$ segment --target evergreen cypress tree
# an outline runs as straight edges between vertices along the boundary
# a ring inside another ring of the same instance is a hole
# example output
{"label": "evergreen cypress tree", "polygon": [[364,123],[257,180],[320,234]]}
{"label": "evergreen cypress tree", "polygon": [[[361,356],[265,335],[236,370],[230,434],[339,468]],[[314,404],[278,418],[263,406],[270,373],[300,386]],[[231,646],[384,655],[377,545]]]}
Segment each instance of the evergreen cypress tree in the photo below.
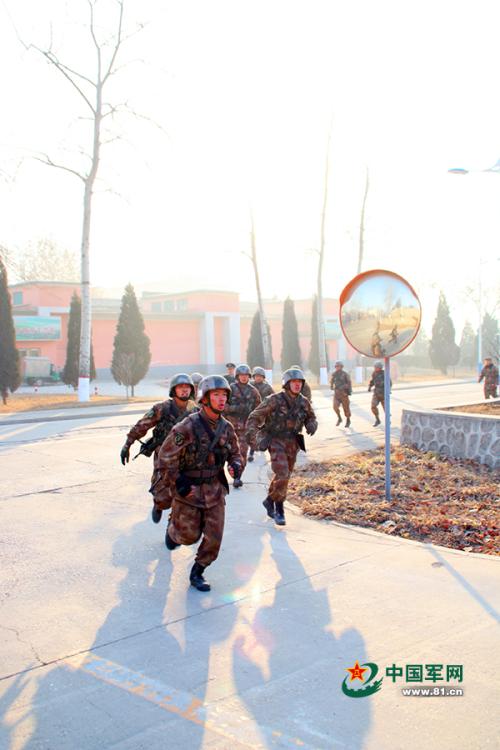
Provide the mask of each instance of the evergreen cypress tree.
{"label": "evergreen cypress tree", "polygon": [[313,300],[311,326],[311,346],[308,365],[310,370],[319,378],[320,372],[319,349],[318,335],[317,312],[317,296],[315,295]]}
{"label": "evergreen cypress tree", "polygon": [[[79,373],[80,330],[81,324],[81,300],[78,294],[74,292],[71,300],[68,324],[67,339],[66,361],[61,375],[61,379],[65,384],[70,385],[75,389],[78,387]],[[96,377],[95,365],[93,355],[93,349],[91,344],[90,380],[93,381]]]}
{"label": "evergreen cypress tree", "polygon": [[281,364],[282,370],[288,369],[291,365],[295,364],[302,367],[302,356],[300,348],[299,341],[297,321],[293,302],[288,296],[284,303],[283,316],[282,343]]}
{"label": "evergreen cypress tree", "polygon": [[[264,367],[264,354],[260,323],[260,312],[257,310],[254,315],[252,322],[249,340],[248,339],[246,362],[252,369],[257,366]],[[272,361],[272,343],[269,325],[267,325],[268,335],[271,351],[271,363]]]}
{"label": "evergreen cypress tree", "polygon": [[470,369],[474,370],[477,357],[477,337],[474,332],[470,323],[466,320],[462,333],[459,348],[460,346],[460,364]]}
{"label": "evergreen cypress tree", "polygon": [[499,354],[499,348],[500,344],[498,336],[499,336],[499,329],[497,320],[489,313],[487,311],[483,317],[481,333],[482,333],[482,347],[483,359],[488,356],[497,359]]}
{"label": "evergreen cypress tree", "polygon": [[455,341],[455,329],[449,312],[449,308],[444,294],[441,291],[439,299],[436,317],[432,330],[432,337],[429,346],[429,353],[433,366],[444,374],[447,374],[447,367],[457,364],[460,354],[460,350]]}
{"label": "evergreen cypress tree", "polygon": [[0,393],[3,404],[7,403],[8,392],[14,392],[19,386],[22,380],[21,373],[19,353],[16,347],[15,340],[15,333],[10,296],[8,290],[7,271],[1,259],[0,260]]}
{"label": "evergreen cypress tree", "polygon": [[120,314],[117,326],[117,330],[114,340],[114,347],[111,366],[112,375],[117,383],[125,385],[126,389],[126,395],[128,398],[128,387],[131,386],[131,395],[134,396],[134,387],[147,373],[151,358],[149,337],[144,333],[144,321],[138,305],[135,293],[132,285],[128,284],[122,298]]}

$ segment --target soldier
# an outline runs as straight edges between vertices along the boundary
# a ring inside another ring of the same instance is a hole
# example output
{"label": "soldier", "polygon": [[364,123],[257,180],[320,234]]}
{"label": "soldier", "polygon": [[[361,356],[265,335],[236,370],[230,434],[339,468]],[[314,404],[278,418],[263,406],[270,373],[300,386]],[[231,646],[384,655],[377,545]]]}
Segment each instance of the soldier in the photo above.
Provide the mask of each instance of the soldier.
{"label": "soldier", "polygon": [[[304,382],[301,393],[304,396],[312,403],[312,392],[310,386],[306,380],[304,378]],[[298,365],[290,365],[292,366],[288,369],[292,369],[301,370],[301,367]]]}
{"label": "soldier", "polygon": [[497,388],[499,376],[499,369],[494,365],[491,357],[486,357],[484,360],[484,365],[481,371],[478,381],[480,383],[484,379],[484,399],[496,398],[497,394]]}
{"label": "soldier", "polygon": [[197,551],[195,561],[190,573],[190,584],[200,591],[210,591],[210,586],[203,577],[204,570],[218,557],[223,534],[225,511],[225,498],[229,489],[223,466],[227,462],[231,476],[236,477],[241,473],[242,459],[234,427],[221,415],[230,394],[230,387],[223,376],[213,375],[203,378],[199,386],[200,411],[189,416],[173,428],[162,447],[159,456],[159,468],[173,496],[172,510],[165,539],[168,549],[173,550],[181,544],[190,545],[195,543],[203,536],[202,542]]}
{"label": "soldier", "polygon": [[229,363],[226,363],[226,369],[227,371],[225,376],[224,376],[229,385],[230,385],[235,382],[235,364],[231,362],[227,362]]}
{"label": "soldier", "polygon": [[128,432],[126,441],[121,450],[120,456],[123,466],[129,461],[130,448],[135,440],[140,440],[150,429],[154,428],[152,437],[143,445],[137,455],[143,454],[149,457],[154,453],[154,468],[151,480],[150,492],[153,496],[152,521],[158,524],[162,516],[162,511],[171,508],[171,498],[169,489],[161,480],[161,476],[158,469],[158,457],[162,443],[174,425],[185,418],[191,411],[198,411],[193,399],[194,395],[194,387],[192,379],[187,373],[175,374],[170,383],[169,397],[166,401],[155,404]]}
{"label": "soldier", "polygon": [[[262,400],[269,395],[275,393],[272,387],[266,380],[266,374],[264,368],[258,366],[253,368],[252,379],[249,383],[252,385],[258,390]],[[250,447],[250,451],[248,457],[248,462],[253,462],[254,458],[254,448]]]}
{"label": "soldier", "polygon": [[[262,401],[259,391],[249,383],[251,372],[247,364],[241,364],[236,367],[235,374],[235,382],[230,385],[231,395],[224,412],[225,417],[229,420],[235,429],[239,442],[241,455],[243,460],[242,469],[242,474],[245,469],[249,445],[246,436],[246,423],[249,415],[257,406]],[[237,488],[241,487],[243,483],[240,477],[236,477],[233,482],[233,486]]]}
{"label": "soldier", "polygon": [[194,386],[194,398],[195,402],[197,400],[198,388],[199,384],[203,378],[204,377],[201,373],[197,372],[193,372],[191,376]]}
{"label": "soldier", "polygon": [[372,376],[369,382],[368,391],[369,393],[373,387],[374,390],[371,403],[371,410],[375,417],[374,428],[380,424],[378,405],[380,403],[385,412],[385,392],[384,371],[382,362],[375,362]]}
{"label": "soldier", "polygon": [[346,428],[350,427],[351,421],[351,415],[349,397],[352,393],[352,386],[350,377],[343,369],[343,363],[340,361],[335,361],[335,369],[331,376],[330,383],[330,389],[334,391],[333,408],[338,418],[335,426],[339,426],[342,422],[340,411],[340,405],[342,405],[346,421]]}
{"label": "soldier", "polygon": [[274,473],[267,496],[263,503],[269,517],[274,519],[276,524],[282,526],[286,524],[283,506],[290,477],[294,467],[299,448],[305,450],[304,438],[301,433],[304,426],[308,435],[313,435],[317,430],[317,421],[311,403],[301,392],[304,382],[304,374],[299,368],[291,368],[283,373],[282,379],[283,391],[268,396],[252,413],[247,422],[247,434],[249,441],[261,450],[269,449],[271,460],[271,467]]}

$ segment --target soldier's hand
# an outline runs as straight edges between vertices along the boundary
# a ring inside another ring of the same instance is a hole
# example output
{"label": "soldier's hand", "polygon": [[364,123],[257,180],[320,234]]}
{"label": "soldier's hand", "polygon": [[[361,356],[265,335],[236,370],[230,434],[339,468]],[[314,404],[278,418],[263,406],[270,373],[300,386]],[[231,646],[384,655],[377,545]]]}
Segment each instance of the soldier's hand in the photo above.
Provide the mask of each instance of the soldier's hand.
{"label": "soldier's hand", "polygon": [[306,433],[311,436],[314,435],[317,429],[317,424],[313,424],[311,425],[305,425]]}
{"label": "soldier's hand", "polygon": [[129,446],[125,444],[122,448],[120,453],[120,457],[122,465],[124,465],[129,462],[129,458],[130,450]]}

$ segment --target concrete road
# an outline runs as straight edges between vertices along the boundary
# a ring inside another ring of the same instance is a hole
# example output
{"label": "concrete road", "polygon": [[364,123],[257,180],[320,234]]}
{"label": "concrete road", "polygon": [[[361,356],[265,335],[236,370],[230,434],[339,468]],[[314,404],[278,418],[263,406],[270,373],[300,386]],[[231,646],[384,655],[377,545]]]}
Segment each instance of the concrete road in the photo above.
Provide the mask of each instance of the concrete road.
{"label": "concrete road", "polygon": [[[98,415],[52,421],[0,425],[0,469],[2,480],[0,507],[0,748],[63,749],[266,748],[388,748],[496,748],[500,729],[498,718],[498,561],[308,519],[288,508],[288,526],[278,530],[266,517],[261,504],[269,478],[263,455],[246,471],[244,488],[228,496],[226,532],[220,557],[207,572],[213,591],[204,595],[185,585],[194,550],[186,547],[169,554],[163,543],[164,523],[156,527],[149,519],[150,500],[147,491],[150,463],[142,457],[122,468],[117,457],[127,428],[136,418],[109,409]],[[330,400],[319,391],[313,396],[321,424],[318,438],[309,441],[311,453],[341,454],[384,439],[381,429],[372,429],[368,393],[354,396],[354,432],[333,427]],[[394,391],[395,416],[405,403],[435,406],[477,399],[477,384]],[[403,696],[409,664],[445,676],[447,667],[462,667],[463,679],[418,682],[430,690],[447,685],[464,691],[464,696]],[[379,691],[365,698],[346,696],[340,688],[354,662],[376,664],[383,681]]]}

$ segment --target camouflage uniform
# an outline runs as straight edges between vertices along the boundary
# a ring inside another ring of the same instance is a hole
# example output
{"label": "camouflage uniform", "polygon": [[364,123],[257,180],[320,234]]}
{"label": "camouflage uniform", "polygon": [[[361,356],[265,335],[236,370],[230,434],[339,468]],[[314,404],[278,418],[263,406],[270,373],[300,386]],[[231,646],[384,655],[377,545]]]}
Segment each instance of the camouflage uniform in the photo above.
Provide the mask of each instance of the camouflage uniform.
{"label": "camouflage uniform", "polygon": [[[269,487],[268,498],[274,502],[282,503],[286,498],[288,483],[295,464],[296,458],[299,448],[299,441],[297,436],[305,425],[306,429],[313,433],[317,427],[317,423],[314,411],[309,400],[300,393],[295,399],[284,390],[279,393],[269,396],[252,412],[247,421],[247,433],[252,443],[256,442],[257,447],[266,445],[269,450],[271,459],[271,466],[274,476]],[[301,434],[299,439],[303,439]]]}
{"label": "camouflage uniform", "polygon": [[499,376],[499,370],[492,362],[482,368],[478,382],[480,382],[484,379],[484,399],[496,398],[497,394],[497,388]]}
{"label": "camouflage uniform", "polygon": [[350,419],[351,415],[349,397],[352,393],[352,386],[350,376],[343,369],[333,371],[330,381],[330,389],[334,391],[333,408],[339,419],[341,419],[340,410],[340,405],[342,405],[346,419]]}
{"label": "camouflage uniform", "polygon": [[248,382],[258,390],[262,400],[268,396],[274,393],[272,386],[265,380],[259,383],[252,379]]}
{"label": "camouflage uniform", "polygon": [[204,536],[196,555],[196,562],[205,568],[217,558],[223,535],[225,511],[225,497],[228,491],[228,484],[224,472],[225,462],[239,470],[242,463],[237,437],[232,425],[221,416],[216,422],[210,421],[203,409],[198,413],[192,414],[174,427],[161,447],[158,464],[160,473],[170,490],[173,501],[167,535],[177,544],[192,545]]}
{"label": "camouflage uniform", "polygon": [[231,396],[224,411],[224,415],[232,424],[236,432],[239,442],[241,455],[243,460],[242,472],[246,465],[249,446],[246,435],[246,425],[249,414],[260,404],[262,400],[259,391],[253,386],[248,383],[244,384],[237,381],[230,384]]}
{"label": "camouflage uniform", "polygon": [[377,422],[379,419],[378,404],[381,404],[385,412],[385,390],[384,379],[385,377],[383,369],[376,369],[373,373],[368,386],[368,391],[374,390],[371,403],[371,411],[375,415]]}
{"label": "camouflage uniform", "polygon": [[[165,438],[175,425],[198,408],[192,400],[187,401],[185,409],[179,409],[173,398],[169,398],[165,401],[154,405],[130,430],[127,435],[125,446],[130,448],[135,441],[141,439],[149,430],[153,429],[153,438],[157,437],[159,431],[163,431]],[[157,446],[154,451],[154,466],[150,489],[155,505],[163,510],[171,508],[171,497],[169,489],[162,480],[158,464],[158,459],[162,441]]]}

